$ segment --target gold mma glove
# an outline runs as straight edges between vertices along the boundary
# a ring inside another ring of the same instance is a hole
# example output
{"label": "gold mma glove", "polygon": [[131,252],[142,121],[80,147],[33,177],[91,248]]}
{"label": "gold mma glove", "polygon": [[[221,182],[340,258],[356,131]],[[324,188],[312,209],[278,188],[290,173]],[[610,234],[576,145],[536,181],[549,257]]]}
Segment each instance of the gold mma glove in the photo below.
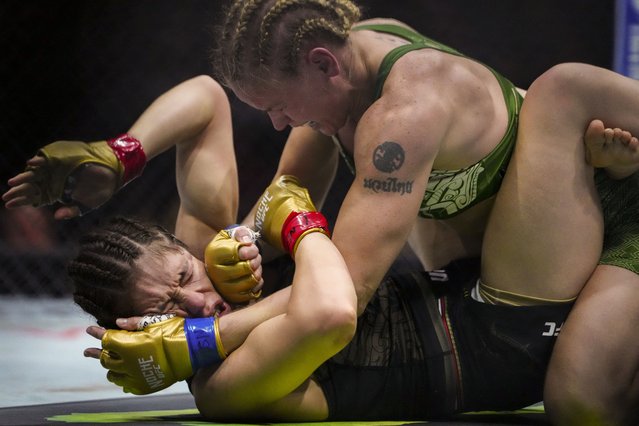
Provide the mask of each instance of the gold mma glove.
{"label": "gold mma glove", "polygon": [[35,207],[52,204],[58,201],[65,203],[71,203],[70,175],[80,167],[89,164],[96,164],[104,166],[113,171],[118,177],[118,184],[116,191],[133,179],[140,175],[146,163],[146,156],[139,141],[131,136],[125,134],[118,137],[104,141],[92,142],[88,143],[79,141],[60,141],[49,144],[39,150],[37,154],[45,158],[46,162],[45,166],[30,166],[26,168],[35,174],[35,181],[40,190],[40,199],[34,202]]}
{"label": "gold mma glove", "polygon": [[220,337],[216,318],[187,318],[173,317],[173,318],[146,326],[142,331],[107,330],[102,339],[102,350],[100,361],[103,367],[109,370],[106,377],[109,381],[123,388],[124,392],[140,395],[153,393],[166,388],[178,381],[191,377],[198,369],[221,362],[226,356]]}
{"label": "gold mma glove", "polygon": [[238,250],[243,246],[252,244],[249,242],[238,242],[233,235],[233,231],[237,226],[237,224],[218,233],[205,249],[204,259],[207,273],[217,291],[222,295],[224,299],[232,303],[244,303],[260,297],[261,291],[255,292],[251,291],[259,282],[255,276],[248,260],[240,260]]}
{"label": "gold mma glove", "polygon": [[308,193],[307,189],[301,186],[297,178],[290,175],[283,175],[269,186],[260,198],[255,217],[255,222],[257,230],[268,243],[288,253],[293,257],[299,243],[304,236],[312,232],[320,232],[330,237],[330,233],[327,221],[323,214],[317,211]]}

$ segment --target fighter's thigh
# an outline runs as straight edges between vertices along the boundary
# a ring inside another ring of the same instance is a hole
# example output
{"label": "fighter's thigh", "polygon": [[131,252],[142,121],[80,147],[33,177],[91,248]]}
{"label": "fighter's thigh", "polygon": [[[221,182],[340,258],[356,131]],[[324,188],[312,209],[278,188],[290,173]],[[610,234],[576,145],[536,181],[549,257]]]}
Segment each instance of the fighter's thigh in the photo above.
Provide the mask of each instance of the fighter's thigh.
{"label": "fighter's thigh", "polygon": [[616,266],[600,265],[578,298],[557,340],[547,374],[545,393],[545,400],[550,412],[559,412],[574,403],[590,407],[603,408],[612,412],[622,413],[630,407],[636,407],[639,402],[639,341],[636,330],[639,323],[639,275]]}
{"label": "fighter's thigh", "polygon": [[488,223],[482,253],[482,278],[487,284],[499,289],[543,298],[560,299],[575,297],[596,265],[600,253],[603,228],[598,198],[594,185],[592,168],[586,164],[582,130],[569,118],[563,124],[561,115],[551,103],[544,100],[547,89],[537,90],[533,87],[528,93],[521,109],[517,143]]}

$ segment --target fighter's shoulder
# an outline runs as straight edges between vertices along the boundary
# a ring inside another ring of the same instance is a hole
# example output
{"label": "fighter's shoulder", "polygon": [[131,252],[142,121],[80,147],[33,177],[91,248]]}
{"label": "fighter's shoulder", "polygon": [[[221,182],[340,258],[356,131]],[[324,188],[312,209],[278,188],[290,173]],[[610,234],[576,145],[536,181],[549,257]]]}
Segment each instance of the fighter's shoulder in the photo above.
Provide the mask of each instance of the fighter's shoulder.
{"label": "fighter's shoulder", "polygon": [[411,30],[417,32],[416,30],[405,23],[396,19],[391,18],[375,17],[377,18],[372,18],[360,21],[356,23],[353,27],[355,28],[361,25],[394,25],[403,27]]}

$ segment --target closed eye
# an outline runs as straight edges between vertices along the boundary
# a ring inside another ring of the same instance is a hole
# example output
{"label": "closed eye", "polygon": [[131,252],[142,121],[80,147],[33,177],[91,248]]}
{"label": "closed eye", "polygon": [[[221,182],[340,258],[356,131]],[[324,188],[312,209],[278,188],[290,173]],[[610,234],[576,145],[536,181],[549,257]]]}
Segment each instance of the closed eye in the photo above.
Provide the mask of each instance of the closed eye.
{"label": "closed eye", "polygon": [[178,282],[181,287],[183,287],[187,284],[188,284],[191,279],[192,275],[192,267],[191,263],[188,259],[184,259],[184,261],[181,266],[180,269],[179,275]]}

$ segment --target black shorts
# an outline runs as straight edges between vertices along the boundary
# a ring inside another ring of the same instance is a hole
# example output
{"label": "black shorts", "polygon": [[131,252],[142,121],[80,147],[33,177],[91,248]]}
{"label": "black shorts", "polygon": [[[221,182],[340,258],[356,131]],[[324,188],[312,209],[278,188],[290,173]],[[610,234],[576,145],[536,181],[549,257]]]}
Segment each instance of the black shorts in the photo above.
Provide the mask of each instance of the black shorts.
{"label": "black shorts", "polygon": [[322,388],[329,407],[329,420],[418,420],[443,418],[459,412],[486,410],[508,410],[522,408],[542,400],[543,384],[547,364],[558,332],[572,304],[525,307],[494,306],[478,302],[470,298],[470,290],[479,275],[479,261],[456,262],[444,271],[405,274],[385,280],[359,320],[355,338],[346,348],[319,368],[313,376]]}

